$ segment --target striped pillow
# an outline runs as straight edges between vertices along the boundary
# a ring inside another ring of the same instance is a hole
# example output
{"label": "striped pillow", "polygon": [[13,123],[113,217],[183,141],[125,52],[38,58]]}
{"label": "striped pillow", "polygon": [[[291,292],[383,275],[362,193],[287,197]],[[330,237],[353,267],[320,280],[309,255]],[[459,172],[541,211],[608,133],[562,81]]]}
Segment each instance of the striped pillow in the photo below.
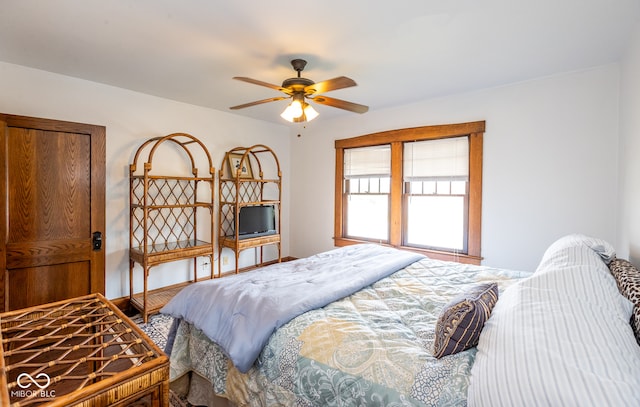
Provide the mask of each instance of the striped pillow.
{"label": "striped pillow", "polygon": [[438,358],[463,351],[477,345],[483,327],[498,299],[498,287],[496,283],[489,283],[476,286],[470,290],[454,298],[442,311],[436,324],[434,347],[434,356]]}
{"label": "striped pillow", "polygon": [[557,406],[640,406],[640,350],[629,324],[633,304],[619,293],[616,283],[599,251],[577,241],[574,245],[553,245],[545,254],[536,272],[530,277],[511,286],[503,292],[483,330],[472,369],[468,394],[468,406],[525,406],[534,405]]}

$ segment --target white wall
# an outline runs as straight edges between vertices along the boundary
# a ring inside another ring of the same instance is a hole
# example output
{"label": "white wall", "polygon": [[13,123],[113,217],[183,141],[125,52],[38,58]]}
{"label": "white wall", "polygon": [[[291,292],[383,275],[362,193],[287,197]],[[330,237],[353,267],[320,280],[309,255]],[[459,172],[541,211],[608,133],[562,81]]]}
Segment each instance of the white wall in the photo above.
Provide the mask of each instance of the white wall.
{"label": "white wall", "polygon": [[333,247],[334,140],[398,128],[487,120],[484,144],[482,244],[483,264],[508,268],[534,270],[547,246],[563,234],[579,232],[601,237],[615,244],[616,237],[618,128],[618,65],[608,65],[584,71],[571,73],[394,108],[368,112],[363,115],[346,115],[332,121],[309,123],[298,138],[292,139],[292,186],[291,233],[293,237],[290,247],[292,256],[304,256]]}
{"label": "white wall", "polygon": [[[348,114],[332,120],[320,118],[303,126],[290,128],[86,81],[0,62],[0,112],[104,125],[107,129],[107,297],[117,298],[128,294],[128,168],[136,148],[147,138],[177,132],[188,132],[203,140],[212,153],[215,164],[218,168],[224,151],[234,146],[264,143],[276,150],[283,170],[283,254],[301,257],[333,248],[334,140],[392,129],[427,125],[486,120],[487,126],[484,142],[483,238],[484,264],[515,269],[534,269],[547,245],[565,233],[580,232],[602,237],[616,244],[618,240],[640,256],[640,229],[628,227],[623,233],[616,233],[618,178],[619,73],[617,64],[394,108],[368,112],[364,115]],[[640,125],[631,112],[638,111],[639,82],[632,73],[640,67],[637,35],[623,71],[623,83],[630,86],[622,98],[623,135],[621,149],[627,158],[620,167],[622,174],[639,174],[631,154],[640,149],[637,139]],[[621,183],[626,210],[619,224],[639,223],[631,211],[640,198],[636,175]],[[188,279],[190,267],[182,264],[177,267],[158,267],[150,281],[152,288]]]}
{"label": "white wall", "polygon": [[620,192],[620,214],[618,218],[619,244],[618,253],[620,257],[627,258],[636,265],[640,265],[640,158],[640,106],[640,78],[638,74],[640,70],[640,23],[634,31],[629,43],[626,54],[621,64],[620,99]]}
{"label": "white wall", "polygon": [[[288,255],[289,227],[287,212],[289,207],[290,187],[289,169],[290,145],[289,131],[287,127],[250,119],[224,112],[203,108],[78,79],[0,62],[0,112],[21,115],[79,122],[106,126],[106,177],[107,197],[105,242],[106,258],[106,295],[110,299],[128,296],[129,279],[128,253],[129,241],[128,188],[129,166],[138,147],[148,138],[179,132],[189,133],[200,139],[207,147],[212,155],[214,166],[219,170],[225,151],[236,146],[248,146],[260,143],[270,146],[278,156],[283,173],[283,255]],[[156,267],[151,270],[150,289],[189,280],[192,268],[186,261]],[[142,270],[136,265],[136,290],[142,290]],[[252,262],[253,254],[245,252],[241,261]],[[230,254],[231,264],[234,257]]]}

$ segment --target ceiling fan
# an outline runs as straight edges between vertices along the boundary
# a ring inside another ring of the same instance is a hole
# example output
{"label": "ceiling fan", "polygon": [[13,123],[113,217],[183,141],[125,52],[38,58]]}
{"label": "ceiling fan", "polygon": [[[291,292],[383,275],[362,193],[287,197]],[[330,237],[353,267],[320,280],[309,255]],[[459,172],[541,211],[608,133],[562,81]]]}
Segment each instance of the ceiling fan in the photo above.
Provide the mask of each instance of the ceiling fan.
{"label": "ceiling fan", "polygon": [[304,59],[293,59],[290,64],[297,73],[297,77],[285,79],[280,86],[245,77],[234,77],[234,79],[270,88],[284,93],[288,96],[279,96],[230,107],[230,109],[235,110],[270,102],[286,99],[293,99],[281,115],[286,120],[293,122],[303,122],[312,120],[319,115],[306,100],[362,114],[368,111],[368,106],[363,105],[339,99],[324,96],[320,94],[330,91],[356,86],[356,82],[348,77],[342,76],[316,83],[309,79],[300,76],[307,63]]}

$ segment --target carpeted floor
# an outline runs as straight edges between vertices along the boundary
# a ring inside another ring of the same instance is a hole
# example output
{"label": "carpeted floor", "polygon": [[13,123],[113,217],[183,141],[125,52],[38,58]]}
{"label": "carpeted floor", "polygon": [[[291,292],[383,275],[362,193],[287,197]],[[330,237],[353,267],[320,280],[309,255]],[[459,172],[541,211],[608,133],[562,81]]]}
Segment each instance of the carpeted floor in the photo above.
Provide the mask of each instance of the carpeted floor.
{"label": "carpeted floor", "polygon": [[[164,350],[173,318],[167,315],[157,314],[149,316],[147,324],[145,324],[141,315],[138,314],[131,317],[131,320],[141,328],[160,349]],[[176,395],[175,393],[171,392],[170,397],[170,403],[171,407],[190,407],[190,404]]]}
{"label": "carpeted floor", "polygon": [[173,319],[171,316],[160,314],[156,314],[149,316],[147,324],[145,324],[141,315],[138,314],[131,317],[131,320],[139,326],[151,339],[160,349],[164,350],[169,332]]}

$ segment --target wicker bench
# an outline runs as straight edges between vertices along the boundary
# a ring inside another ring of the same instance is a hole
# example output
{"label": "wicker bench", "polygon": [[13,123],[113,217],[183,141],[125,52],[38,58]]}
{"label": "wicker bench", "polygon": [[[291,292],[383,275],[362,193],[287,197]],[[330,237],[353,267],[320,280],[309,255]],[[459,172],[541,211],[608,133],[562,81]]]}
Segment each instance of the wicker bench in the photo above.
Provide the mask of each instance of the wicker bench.
{"label": "wicker bench", "polygon": [[0,314],[0,406],[23,406],[39,405],[52,406],[169,406],[169,362],[167,357],[147,336],[118,309],[99,293],[63,301]]}

